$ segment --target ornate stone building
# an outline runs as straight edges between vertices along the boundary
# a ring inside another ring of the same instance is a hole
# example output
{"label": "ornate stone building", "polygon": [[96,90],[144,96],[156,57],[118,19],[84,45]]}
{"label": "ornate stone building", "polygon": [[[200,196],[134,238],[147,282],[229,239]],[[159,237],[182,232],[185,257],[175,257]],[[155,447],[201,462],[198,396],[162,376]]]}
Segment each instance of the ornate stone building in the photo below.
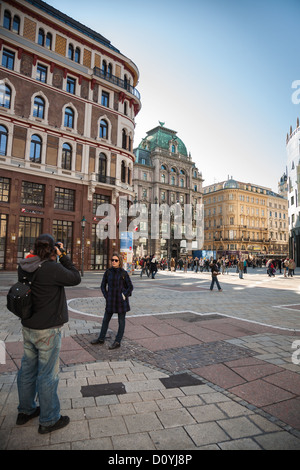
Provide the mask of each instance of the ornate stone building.
{"label": "ornate stone building", "polygon": [[228,177],[227,181],[220,182],[203,188],[204,219],[205,223],[204,229],[205,235],[204,249],[216,251],[217,257],[226,256],[230,258],[248,257],[254,257],[258,255],[280,256],[282,257],[288,255],[288,201],[282,196],[275,193],[270,189],[253,184],[240,182]]}
{"label": "ornate stone building", "polygon": [[30,249],[36,236],[43,232],[51,233],[57,239],[63,241],[74,262],[85,269],[105,269],[113,250],[119,247],[118,231],[115,239],[100,240],[97,234],[97,208],[102,202],[116,204],[116,219],[120,217],[118,205],[119,197],[123,196],[130,200],[134,198],[132,183],[134,156],[132,146],[134,136],[135,118],[141,106],[139,93],[136,88],[139,76],[137,66],[101,35],[40,0],[9,0],[0,2],[0,225],[0,269],[15,269],[19,261]]}
{"label": "ornate stone building", "polygon": [[298,117],[295,130],[293,131],[291,126],[286,139],[287,161],[287,173],[288,191],[287,195],[289,203],[288,215],[289,219],[289,256],[294,259],[298,268],[300,265],[300,205],[299,201],[300,181],[300,130],[299,119]]}
{"label": "ornate stone building", "polygon": [[[183,211],[184,205],[190,204],[195,208],[196,204],[202,203],[202,174],[196,167],[182,140],[177,136],[177,132],[165,127],[163,122],[160,125],[147,132],[146,136],[134,151],[136,159],[134,166],[133,184],[136,197],[136,201],[144,205],[145,214],[150,219],[140,223],[138,228],[140,237],[136,240],[134,248],[136,256],[141,256],[155,254],[159,257],[173,257],[178,258],[183,255],[191,254],[192,247],[185,236],[184,216],[182,219],[183,223],[182,237],[176,238],[173,213],[170,214],[170,227],[160,219],[158,240],[151,237],[151,204],[155,204],[172,206],[176,205]],[[193,212],[193,229],[195,224],[194,211]]]}

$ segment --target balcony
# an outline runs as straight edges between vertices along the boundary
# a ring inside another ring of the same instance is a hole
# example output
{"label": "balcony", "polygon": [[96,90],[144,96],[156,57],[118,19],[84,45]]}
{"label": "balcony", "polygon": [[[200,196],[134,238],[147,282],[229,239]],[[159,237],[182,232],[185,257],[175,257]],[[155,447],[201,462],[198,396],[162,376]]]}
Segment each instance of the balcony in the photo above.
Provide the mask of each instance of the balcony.
{"label": "balcony", "polygon": [[138,90],[132,86],[126,81],[123,80],[118,77],[111,74],[112,73],[105,72],[101,69],[98,67],[94,67],[93,73],[98,77],[116,85],[124,89],[134,96],[139,100],[140,100],[140,94]]}
{"label": "balcony", "polygon": [[116,181],[116,178],[104,175],[96,174],[96,181],[102,183],[113,185],[115,185]]}

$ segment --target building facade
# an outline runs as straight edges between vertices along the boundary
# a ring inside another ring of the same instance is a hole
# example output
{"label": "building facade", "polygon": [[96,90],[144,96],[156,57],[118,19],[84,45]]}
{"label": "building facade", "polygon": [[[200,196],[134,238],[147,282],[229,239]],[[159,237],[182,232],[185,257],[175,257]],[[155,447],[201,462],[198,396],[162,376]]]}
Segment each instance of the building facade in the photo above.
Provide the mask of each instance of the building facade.
{"label": "building facade", "polygon": [[300,179],[300,132],[299,119],[298,117],[295,130],[293,131],[291,126],[286,139],[287,163],[288,198],[289,206],[288,212],[289,226],[289,256],[294,259],[298,268],[300,265],[300,206],[299,201]]}
{"label": "building facade", "polygon": [[163,221],[160,213],[159,235],[155,240],[151,231],[151,204],[165,205],[177,209],[179,213],[183,213],[185,205],[192,205],[192,224],[193,234],[195,234],[195,208],[197,204],[202,204],[202,174],[196,167],[182,140],[177,136],[177,132],[165,127],[163,122],[160,125],[147,132],[146,136],[134,151],[135,157],[133,183],[136,196],[136,201],[142,205],[141,209],[145,214],[144,220],[138,225],[138,238],[134,243],[135,256],[140,257],[154,254],[161,258],[179,257],[191,254],[192,247],[187,236],[186,228],[184,222],[184,216],[182,216],[182,236],[176,233],[175,227],[176,223],[176,212],[171,212],[168,221]]}
{"label": "building facade", "polygon": [[140,96],[136,87],[139,75],[136,65],[101,35],[40,0],[8,0],[0,2],[0,224],[0,269],[12,270],[30,249],[36,236],[46,232],[63,242],[74,262],[85,269],[106,269],[112,251],[119,248],[119,237],[117,232],[115,239],[100,239],[97,235],[97,226],[101,218],[97,214],[97,207],[104,202],[116,205],[116,222],[119,217],[119,199],[121,195],[129,201],[134,199],[132,182],[134,157],[133,146],[135,118],[141,107]]}
{"label": "building facade", "polygon": [[228,177],[227,181],[220,182],[203,188],[204,219],[204,249],[216,251],[217,257],[226,256],[231,259],[271,255],[283,257],[288,254],[288,231],[287,200],[282,196],[273,192],[268,188],[258,186],[253,184],[240,182]]}

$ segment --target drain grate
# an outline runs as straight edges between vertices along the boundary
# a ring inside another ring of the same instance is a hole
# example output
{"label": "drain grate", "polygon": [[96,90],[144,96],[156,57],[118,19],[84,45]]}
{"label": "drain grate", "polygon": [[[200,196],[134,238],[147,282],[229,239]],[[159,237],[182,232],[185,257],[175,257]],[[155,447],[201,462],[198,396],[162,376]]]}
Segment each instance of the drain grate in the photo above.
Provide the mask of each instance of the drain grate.
{"label": "drain grate", "polygon": [[84,386],[81,387],[81,393],[83,397],[94,397],[106,395],[116,395],[125,394],[126,392],[125,386],[123,383],[115,382],[117,383],[103,384],[99,384]]}
{"label": "drain grate", "polygon": [[174,388],[178,388],[188,386],[201,385],[205,382],[203,382],[199,379],[193,377],[187,373],[181,373],[183,374],[178,374],[165,378],[161,378],[159,379],[162,383],[167,389]]}

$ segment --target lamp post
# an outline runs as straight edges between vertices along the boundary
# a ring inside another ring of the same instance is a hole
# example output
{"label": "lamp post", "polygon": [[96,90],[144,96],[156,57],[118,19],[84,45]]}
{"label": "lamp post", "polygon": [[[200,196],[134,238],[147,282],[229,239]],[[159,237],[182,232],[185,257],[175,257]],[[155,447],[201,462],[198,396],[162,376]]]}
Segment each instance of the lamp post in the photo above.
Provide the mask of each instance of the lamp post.
{"label": "lamp post", "polygon": [[86,220],[84,216],[83,217],[81,221],[82,233],[82,249],[81,258],[82,262],[81,267],[81,276],[84,276],[84,236],[85,226]]}

